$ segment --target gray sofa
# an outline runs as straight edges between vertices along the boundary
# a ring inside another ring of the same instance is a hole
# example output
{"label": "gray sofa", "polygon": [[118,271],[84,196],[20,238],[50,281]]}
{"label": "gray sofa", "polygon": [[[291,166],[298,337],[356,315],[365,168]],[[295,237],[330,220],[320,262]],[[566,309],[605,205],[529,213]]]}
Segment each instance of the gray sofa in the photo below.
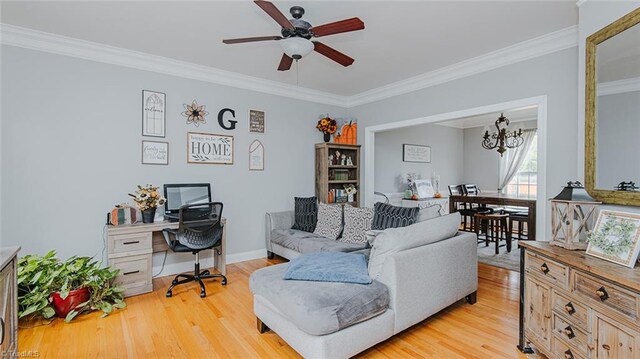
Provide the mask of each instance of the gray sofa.
{"label": "gray sofa", "polygon": [[366,244],[360,244],[348,243],[323,237],[312,233],[291,229],[294,223],[294,211],[283,211],[266,213],[266,232],[265,242],[268,258],[272,259],[275,254],[290,260],[304,253],[325,252],[351,252],[361,250],[366,248]]}
{"label": "gray sofa", "polygon": [[[348,358],[418,323],[463,298],[471,304],[475,303],[477,290],[477,246],[475,233],[459,232],[448,237],[437,238],[427,244],[396,251],[388,251],[383,258],[381,269],[375,277],[372,285],[366,286],[357,284],[291,281],[282,280],[282,276],[288,264],[270,266],[254,272],[250,278],[250,287],[254,297],[254,310],[260,331],[273,330],[292,347],[305,358]],[[407,241],[436,232],[444,233],[437,228],[417,224],[392,233],[404,233]],[[267,239],[267,248],[271,252],[290,259],[301,254],[296,249],[281,245],[281,238],[274,241]],[[268,234],[273,235],[269,229],[290,228],[293,219],[282,213],[276,215],[272,214],[267,217]],[[459,222],[459,213],[451,217],[442,221]],[[397,237],[387,235],[386,244],[397,242]],[[376,247],[375,243],[369,264],[370,273]],[[311,250],[312,246],[300,246],[301,251]],[[337,248],[319,246],[333,251]]]}

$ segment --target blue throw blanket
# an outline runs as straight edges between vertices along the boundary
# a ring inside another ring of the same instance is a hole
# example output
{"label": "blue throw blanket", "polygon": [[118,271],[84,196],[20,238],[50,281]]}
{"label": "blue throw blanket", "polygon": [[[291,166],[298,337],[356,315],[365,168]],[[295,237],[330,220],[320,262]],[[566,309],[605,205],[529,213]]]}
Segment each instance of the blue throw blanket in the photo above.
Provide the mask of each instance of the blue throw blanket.
{"label": "blue throw blanket", "polygon": [[368,273],[366,257],[362,254],[334,252],[321,252],[302,255],[290,261],[288,269],[284,274],[283,279],[288,280],[298,280],[365,284],[370,284],[372,281]]}

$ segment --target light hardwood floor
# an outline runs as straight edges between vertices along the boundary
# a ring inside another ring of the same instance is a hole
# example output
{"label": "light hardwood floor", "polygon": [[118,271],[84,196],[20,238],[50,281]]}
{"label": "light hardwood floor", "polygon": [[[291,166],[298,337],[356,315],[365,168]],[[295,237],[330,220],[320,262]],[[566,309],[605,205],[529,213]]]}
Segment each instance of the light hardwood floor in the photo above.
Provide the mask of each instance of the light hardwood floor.
{"label": "light hardwood floor", "polygon": [[[283,261],[260,259],[226,266],[229,283],[225,288],[216,281],[207,283],[207,298],[200,298],[197,285],[178,286],[173,292],[173,298],[165,298],[165,291],[173,277],[154,279],[155,292],[127,298],[128,308],[103,319],[96,313],[85,315],[68,324],[59,319],[49,325],[19,330],[19,351],[38,351],[43,358],[252,358],[299,357],[297,353],[273,332],[258,334],[248,283],[249,274],[262,267]],[[518,327],[518,273],[486,265],[480,263],[478,299],[476,305],[469,305],[463,300],[392,338],[360,354],[359,357],[386,358],[528,358],[516,350]]]}

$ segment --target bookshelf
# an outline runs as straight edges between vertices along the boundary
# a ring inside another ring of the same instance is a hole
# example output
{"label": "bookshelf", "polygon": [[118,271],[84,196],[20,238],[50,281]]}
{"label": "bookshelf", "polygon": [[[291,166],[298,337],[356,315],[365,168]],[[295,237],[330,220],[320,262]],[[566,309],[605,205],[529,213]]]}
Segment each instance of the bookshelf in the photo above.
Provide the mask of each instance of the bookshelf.
{"label": "bookshelf", "polygon": [[[360,203],[360,145],[352,145],[329,143],[315,144],[316,179],[316,195],[319,201],[326,203],[339,203],[348,204],[358,207]],[[346,194],[345,185],[353,185],[358,191],[350,199]],[[341,155],[344,154],[347,158],[351,158],[352,164],[342,164],[341,159],[335,160],[337,150]],[[330,162],[329,156],[333,156],[333,162]]]}

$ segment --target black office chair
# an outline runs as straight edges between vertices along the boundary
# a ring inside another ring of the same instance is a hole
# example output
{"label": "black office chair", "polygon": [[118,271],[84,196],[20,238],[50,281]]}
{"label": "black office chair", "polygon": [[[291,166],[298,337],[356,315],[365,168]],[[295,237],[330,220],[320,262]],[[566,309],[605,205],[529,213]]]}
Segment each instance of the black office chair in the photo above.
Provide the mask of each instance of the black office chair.
{"label": "black office chair", "polygon": [[209,278],[222,278],[221,285],[227,285],[227,278],[221,274],[211,274],[209,270],[200,271],[199,252],[208,249],[215,249],[219,255],[222,242],[223,228],[221,220],[222,216],[223,204],[219,202],[211,202],[204,204],[195,204],[182,206],[179,210],[179,227],[176,231],[176,229],[163,228],[163,234],[168,245],[175,252],[191,252],[195,255],[194,274],[178,274],[172,282],[166,293],[166,297],[171,297],[173,288],[178,285],[190,282],[197,281],[201,287],[200,297],[206,297],[206,293],[205,286],[202,280]]}

